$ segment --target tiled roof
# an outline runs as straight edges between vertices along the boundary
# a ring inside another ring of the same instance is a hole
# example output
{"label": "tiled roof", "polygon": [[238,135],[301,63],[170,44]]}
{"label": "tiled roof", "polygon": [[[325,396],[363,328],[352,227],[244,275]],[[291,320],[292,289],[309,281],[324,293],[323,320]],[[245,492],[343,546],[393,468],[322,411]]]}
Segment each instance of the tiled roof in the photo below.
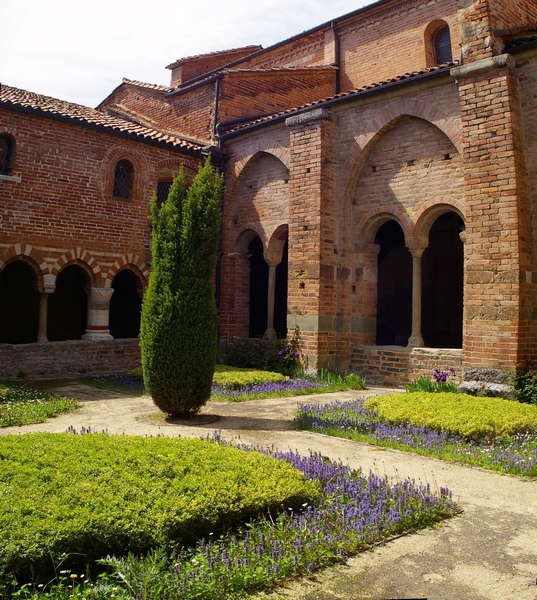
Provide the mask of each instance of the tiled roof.
{"label": "tiled roof", "polygon": [[135,80],[132,80],[127,78],[123,78],[122,81],[125,84],[131,85],[144,88],[167,92],[171,92],[173,88],[164,85],[147,83]]}
{"label": "tiled roof", "polygon": [[201,150],[202,146],[197,144],[163,132],[136,124],[121,118],[109,115],[96,109],[46,96],[1,84],[0,89],[0,106],[9,105],[47,114],[53,118],[60,118],[80,125],[101,128],[106,131],[133,135],[143,139],[165,143],[186,150]]}
{"label": "tiled roof", "polygon": [[225,50],[215,51],[213,52],[200,54],[182,58],[175,61],[169,65],[166,66],[167,69],[171,69],[185,62],[207,57],[215,57],[219,55],[223,55],[236,53],[245,51],[246,50],[251,50],[251,54],[264,48],[259,45],[250,45],[248,46]]}
{"label": "tiled roof", "polygon": [[531,36],[523,37],[509,42],[504,46],[504,51],[508,52],[510,50],[518,49],[522,49],[523,47],[537,44],[537,35]]}
{"label": "tiled roof", "polygon": [[447,63],[398,76],[380,82],[374,83],[355,89],[337,94],[334,96],[320,99],[305,105],[258,118],[240,122],[223,123],[218,128],[224,135],[236,132],[260,124],[283,118],[292,114],[312,108],[322,104],[331,102],[346,98],[350,99],[371,91],[383,89],[402,82],[414,80],[426,75],[435,73],[446,72],[452,68],[458,66],[460,62],[456,61],[455,62]]}

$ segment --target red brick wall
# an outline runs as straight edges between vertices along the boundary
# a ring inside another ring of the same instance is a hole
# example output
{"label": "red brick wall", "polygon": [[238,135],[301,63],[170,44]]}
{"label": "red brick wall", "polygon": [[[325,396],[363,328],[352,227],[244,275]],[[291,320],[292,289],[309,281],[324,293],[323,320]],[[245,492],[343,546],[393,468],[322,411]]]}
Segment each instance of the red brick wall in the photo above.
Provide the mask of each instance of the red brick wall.
{"label": "red brick wall", "polygon": [[218,122],[224,122],[255,115],[269,114],[293,108],[313,101],[319,98],[333,96],[336,92],[336,69],[319,71],[305,70],[294,73],[270,72],[251,72],[239,71],[225,75],[222,83],[218,113]]}
{"label": "red brick wall", "polygon": [[[128,254],[137,255],[144,263],[149,260],[150,233],[148,219],[150,198],[156,189],[159,170],[164,166],[186,164],[189,174],[196,170],[198,162],[175,151],[149,145],[41,117],[0,110],[0,131],[10,132],[16,141],[13,175],[20,177],[20,182],[0,181],[1,221],[0,252],[17,243],[30,243],[51,268],[59,258],[73,249],[80,247],[90,252],[105,271],[121,257]],[[112,198],[112,188],[115,163],[124,157],[133,164],[135,172],[133,197],[129,199]]]}
{"label": "red brick wall", "polygon": [[139,341],[134,339],[93,342],[81,341],[51,342],[44,344],[32,344],[16,345],[0,344],[0,379],[16,379],[19,372],[29,379],[73,377],[77,377],[88,374],[113,373],[135,368],[140,366],[140,354]]}

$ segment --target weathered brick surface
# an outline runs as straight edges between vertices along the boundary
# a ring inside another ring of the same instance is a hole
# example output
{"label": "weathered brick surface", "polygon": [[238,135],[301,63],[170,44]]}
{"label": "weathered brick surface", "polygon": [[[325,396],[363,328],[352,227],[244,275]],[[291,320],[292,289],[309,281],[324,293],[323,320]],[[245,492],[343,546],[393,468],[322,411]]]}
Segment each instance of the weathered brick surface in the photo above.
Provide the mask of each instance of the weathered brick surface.
{"label": "weathered brick surface", "polygon": [[30,344],[16,345],[0,344],[0,378],[5,379],[15,379],[22,373],[24,377],[37,379],[44,378],[76,377],[86,374],[95,374],[119,372],[138,367],[140,363],[140,354],[139,341],[135,339],[126,339],[97,342],[76,341],[50,342],[46,344]]}

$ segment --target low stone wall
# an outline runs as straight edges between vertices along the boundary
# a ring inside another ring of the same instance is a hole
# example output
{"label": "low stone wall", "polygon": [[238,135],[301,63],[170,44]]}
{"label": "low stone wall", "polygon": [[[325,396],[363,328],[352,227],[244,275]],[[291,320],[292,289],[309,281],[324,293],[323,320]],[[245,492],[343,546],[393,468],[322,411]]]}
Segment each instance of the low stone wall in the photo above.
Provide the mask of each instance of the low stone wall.
{"label": "low stone wall", "polygon": [[69,341],[14,345],[8,344],[0,344],[0,378],[5,379],[30,378],[34,379],[43,378],[56,378],[78,376],[85,374],[97,374],[123,371],[140,366],[140,348],[138,339],[120,339],[105,341],[91,341],[75,340]]}
{"label": "low stone wall", "polygon": [[410,348],[395,346],[377,346],[355,345],[352,350],[351,359],[351,370],[365,377],[369,383],[393,385],[400,385],[410,382],[420,375],[430,376],[434,367],[444,371],[453,366],[456,374],[452,381],[457,384],[463,379],[462,360],[462,350],[456,349]]}

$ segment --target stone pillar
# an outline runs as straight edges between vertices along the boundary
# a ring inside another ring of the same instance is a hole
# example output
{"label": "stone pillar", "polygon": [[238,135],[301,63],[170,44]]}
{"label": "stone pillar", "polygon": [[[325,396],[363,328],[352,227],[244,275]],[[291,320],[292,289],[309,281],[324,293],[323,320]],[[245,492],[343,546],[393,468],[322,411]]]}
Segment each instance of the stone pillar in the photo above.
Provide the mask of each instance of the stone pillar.
{"label": "stone pillar", "polygon": [[101,288],[91,287],[86,290],[88,297],[88,303],[87,326],[86,332],[82,337],[83,340],[95,341],[102,340],[109,340],[113,339],[109,331],[109,307],[110,299],[114,291],[114,288]]}
{"label": "stone pillar", "polygon": [[42,293],[40,293],[39,316],[37,343],[44,343],[48,342],[47,331],[47,318],[48,300],[48,296],[55,291],[55,287],[45,287]]}
{"label": "stone pillar", "polygon": [[277,334],[274,328],[275,287],[276,285],[276,268],[280,263],[282,259],[282,251],[278,252],[274,250],[264,252],[264,258],[267,263],[269,268],[268,283],[267,314],[267,328],[264,334],[264,339],[271,340],[277,339]]}
{"label": "stone pillar", "polygon": [[409,247],[413,261],[412,305],[412,328],[411,335],[408,341],[408,347],[424,347],[424,342],[421,331],[422,291],[422,257],[425,247]]}

